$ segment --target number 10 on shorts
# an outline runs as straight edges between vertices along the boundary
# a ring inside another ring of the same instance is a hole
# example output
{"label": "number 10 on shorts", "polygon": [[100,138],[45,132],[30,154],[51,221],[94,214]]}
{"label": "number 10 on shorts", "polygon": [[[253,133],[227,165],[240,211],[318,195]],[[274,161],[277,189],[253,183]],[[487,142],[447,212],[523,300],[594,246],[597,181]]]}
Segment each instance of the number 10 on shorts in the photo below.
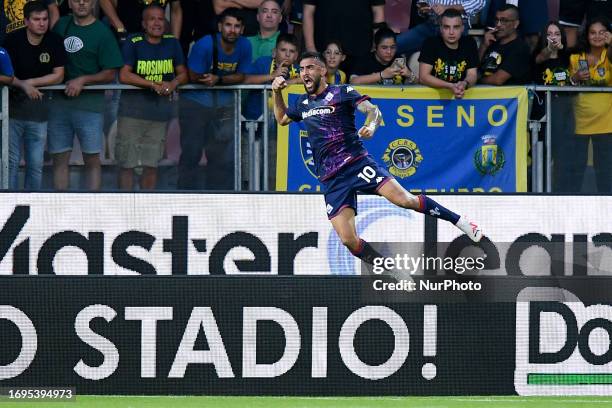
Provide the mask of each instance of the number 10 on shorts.
{"label": "number 10 on shorts", "polygon": [[[375,170],[371,167],[369,165],[365,165],[367,166],[364,166],[360,173],[358,173],[357,177],[362,179],[363,180],[367,183],[371,183],[374,178],[375,178],[377,174]],[[385,178],[383,177],[378,177],[377,176],[376,181],[377,184]]]}

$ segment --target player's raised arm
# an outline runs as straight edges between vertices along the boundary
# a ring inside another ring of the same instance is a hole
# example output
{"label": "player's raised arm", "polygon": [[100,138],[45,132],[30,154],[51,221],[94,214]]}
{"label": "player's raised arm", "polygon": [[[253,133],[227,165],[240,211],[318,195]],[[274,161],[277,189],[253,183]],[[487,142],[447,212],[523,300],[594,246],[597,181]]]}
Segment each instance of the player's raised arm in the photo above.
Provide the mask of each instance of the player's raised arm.
{"label": "player's raised arm", "polygon": [[373,105],[369,100],[365,100],[357,105],[357,109],[361,112],[367,115],[364,125],[360,128],[358,132],[359,136],[366,139],[371,138],[382,121],[382,115],[380,111],[376,105]]}
{"label": "player's raised arm", "polygon": [[273,94],[274,102],[274,114],[278,124],[284,126],[288,125],[292,121],[286,114],[287,107],[284,101],[282,94],[282,89],[288,86],[285,78],[281,76],[274,78],[272,85]]}

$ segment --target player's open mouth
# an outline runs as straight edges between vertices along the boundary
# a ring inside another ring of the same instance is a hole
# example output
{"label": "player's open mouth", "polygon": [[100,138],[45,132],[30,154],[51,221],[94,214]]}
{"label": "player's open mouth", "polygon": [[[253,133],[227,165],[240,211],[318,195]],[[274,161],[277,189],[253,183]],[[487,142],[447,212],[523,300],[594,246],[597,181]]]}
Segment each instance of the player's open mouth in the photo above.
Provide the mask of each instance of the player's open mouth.
{"label": "player's open mouth", "polygon": [[306,78],[305,77],[303,81],[304,83],[304,84],[308,86],[312,85],[313,82],[312,79]]}

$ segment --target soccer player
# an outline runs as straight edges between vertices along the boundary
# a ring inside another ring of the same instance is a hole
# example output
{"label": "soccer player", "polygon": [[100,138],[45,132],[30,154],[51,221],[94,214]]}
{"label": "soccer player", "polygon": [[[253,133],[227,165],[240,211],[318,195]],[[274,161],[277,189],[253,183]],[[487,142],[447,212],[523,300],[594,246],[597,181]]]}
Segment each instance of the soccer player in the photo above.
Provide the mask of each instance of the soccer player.
{"label": "soccer player", "polygon": [[[286,78],[279,76],[272,81],[275,118],[280,125],[287,125],[293,121],[305,121],[310,143],[314,148],[315,168],[323,187],[328,217],[340,239],[353,255],[371,264],[375,258],[380,256],[371,246],[357,235],[355,224],[357,203],[356,192],[375,192],[399,207],[413,210],[451,222],[477,243],[482,237],[482,231],[478,226],[444,207],[425,195],[414,196],[403,188],[385,169],[377,164],[364,147],[360,138],[370,139],[383,119],[378,108],[370,102],[368,96],[363,96],[347,85],[327,85],[326,80],[326,67],[323,57],[316,52],[305,52],[300,59],[300,75],[307,94],[301,95],[289,109],[283,99],[281,91],[287,86]],[[367,115],[365,123],[357,132],[354,122],[355,108]]]}

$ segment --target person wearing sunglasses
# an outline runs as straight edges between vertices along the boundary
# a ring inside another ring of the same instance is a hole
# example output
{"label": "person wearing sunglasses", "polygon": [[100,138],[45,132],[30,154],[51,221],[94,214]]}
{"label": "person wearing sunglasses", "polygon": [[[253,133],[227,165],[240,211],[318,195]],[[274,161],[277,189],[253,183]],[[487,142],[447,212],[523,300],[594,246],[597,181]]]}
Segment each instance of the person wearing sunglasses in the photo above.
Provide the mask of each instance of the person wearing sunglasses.
{"label": "person wearing sunglasses", "polygon": [[516,85],[529,83],[531,78],[530,61],[531,56],[528,45],[520,38],[517,30],[519,26],[519,12],[516,6],[506,4],[496,12],[495,27],[486,32],[479,51],[480,59],[480,83],[491,85]]}

